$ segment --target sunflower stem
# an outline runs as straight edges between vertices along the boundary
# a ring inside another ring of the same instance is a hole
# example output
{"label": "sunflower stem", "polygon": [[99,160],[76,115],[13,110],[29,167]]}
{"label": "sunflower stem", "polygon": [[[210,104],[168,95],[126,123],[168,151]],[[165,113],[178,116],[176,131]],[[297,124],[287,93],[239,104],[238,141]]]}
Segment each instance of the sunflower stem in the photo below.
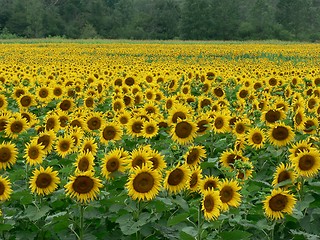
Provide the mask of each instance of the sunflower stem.
{"label": "sunflower stem", "polygon": [[84,238],[83,239],[84,225],[84,205],[82,204],[80,204],[80,227],[79,236],[79,240],[83,240]]}
{"label": "sunflower stem", "polygon": [[198,211],[198,235],[197,240],[201,240],[202,228],[202,216],[201,212],[202,214],[201,210],[202,212],[201,208],[201,204],[199,204]]}
{"label": "sunflower stem", "polygon": [[[141,208],[141,201],[138,201],[137,204],[136,219],[136,221],[138,221],[140,216]],[[141,235],[140,228],[136,233],[136,238],[137,240],[141,240]]]}

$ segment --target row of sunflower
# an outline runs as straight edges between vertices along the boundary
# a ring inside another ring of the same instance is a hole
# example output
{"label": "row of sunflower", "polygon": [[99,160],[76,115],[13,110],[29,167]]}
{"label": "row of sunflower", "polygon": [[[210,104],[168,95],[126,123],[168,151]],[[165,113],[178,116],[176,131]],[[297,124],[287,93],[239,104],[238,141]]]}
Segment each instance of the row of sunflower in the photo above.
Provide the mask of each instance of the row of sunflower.
{"label": "row of sunflower", "polygon": [[[231,208],[240,208],[242,200],[247,203],[253,198],[248,192],[254,182],[263,182],[265,187],[254,190],[262,193],[249,204],[257,201],[269,219],[283,219],[286,213],[292,214],[298,198],[302,199],[303,185],[316,178],[320,167],[319,139],[320,89],[319,71],[313,68],[307,68],[302,54],[294,52],[304,60],[299,66],[282,65],[276,70],[273,63],[261,58],[261,63],[229,61],[216,58],[214,70],[209,63],[213,55],[197,64],[188,62],[175,64],[176,54],[157,56],[159,63],[146,63],[143,58],[126,60],[132,50],[117,53],[116,61],[107,59],[99,49],[100,56],[107,64],[100,60],[76,58],[77,46],[68,50],[75,63],[58,51],[54,45],[51,51],[64,61],[48,67],[40,63],[31,66],[20,64],[4,66],[1,72],[0,119],[0,169],[3,173],[0,182],[0,199],[10,205],[10,196],[15,190],[10,181],[10,173],[23,168],[26,172],[20,179],[26,179],[26,186],[33,194],[38,195],[49,201],[51,195],[60,189],[64,189],[65,194],[83,205],[89,205],[103,193],[102,199],[112,181],[122,179],[126,182],[118,189],[119,194],[124,192],[135,202],[150,202],[161,196],[172,198],[181,195],[187,199],[192,196],[199,201],[205,220],[216,220],[228,214]],[[163,59],[169,60],[173,65],[163,65]],[[43,52],[35,48],[36,55]],[[236,58],[241,52],[231,54]],[[30,58],[30,64],[37,60]]]}

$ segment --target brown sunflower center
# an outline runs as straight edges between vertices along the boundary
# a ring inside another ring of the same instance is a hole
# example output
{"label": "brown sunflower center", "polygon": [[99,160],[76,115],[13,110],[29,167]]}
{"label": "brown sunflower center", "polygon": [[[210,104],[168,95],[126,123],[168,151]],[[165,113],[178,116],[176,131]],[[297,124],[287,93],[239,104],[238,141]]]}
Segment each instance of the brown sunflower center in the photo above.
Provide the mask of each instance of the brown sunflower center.
{"label": "brown sunflower center", "polygon": [[125,79],[125,84],[129,86],[132,86],[135,82],[134,78],[130,77],[129,77]]}
{"label": "brown sunflower center", "polygon": [[46,130],[50,130],[55,128],[54,127],[56,126],[56,123],[55,118],[48,118],[46,122]]}
{"label": "brown sunflower center", "polygon": [[235,131],[239,134],[240,134],[244,133],[245,129],[245,128],[244,124],[240,123],[236,125]]}
{"label": "brown sunflower center", "polygon": [[193,188],[197,185],[198,181],[198,174],[196,173],[193,173],[191,176],[190,181],[189,185],[190,183],[190,188]]}
{"label": "brown sunflower center", "polygon": [[253,137],[251,138],[253,143],[256,144],[260,144],[262,142],[262,138],[263,139],[261,134],[259,133],[255,133],[251,136]]}
{"label": "brown sunflower center", "polygon": [[39,188],[46,188],[51,184],[52,180],[52,178],[50,174],[46,173],[40,173],[37,177],[36,182],[36,186]]}
{"label": "brown sunflower center", "polygon": [[66,100],[63,100],[60,104],[60,109],[64,111],[68,111],[71,107],[71,103],[70,100],[64,99]]}
{"label": "brown sunflower center", "polygon": [[145,128],[147,129],[145,129],[147,134],[151,134],[155,133],[156,129],[153,125],[150,125]]}
{"label": "brown sunflower center", "polygon": [[179,168],[178,168],[174,170],[169,174],[168,180],[168,184],[172,186],[176,186],[180,184],[184,177],[184,172]]}
{"label": "brown sunflower center", "polygon": [[210,180],[210,179],[206,181],[204,185],[204,189],[207,190],[211,190],[209,189],[214,190],[216,187],[217,189],[217,182],[213,180]]}
{"label": "brown sunflower center", "polygon": [[199,150],[194,148],[195,149],[192,149],[189,153],[187,157],[187,164],[193,164],[197,161],[199,160],[200,155]]}
{"label": "brown sunflower center", "polygon": [[308,171],[308,170],[312,169],[313,165],[314,166],[316,160],[313,155],[305,154],[307,155],[303,155],[299,160],[299,168],[304,171]]}
{"label": "brown sunflower center", "polygon": [[30,106],[32,100],[30,96],[23,96],[20,100],[20,102],[23,107],[27,107]]}
{"label": "brown sunflower center", "polygon": [[178,118],[180,118],[182,120],[186,119],[186,114],[182,112],[178,112],[174,113],[172,117],[172,121],[173,123],[177,123]]}
{"label": "brown sunflower center", "polygon": [[223,90],[219,87],[218,87],[214,89],[214,94],[218,97],[222,97],[224,94]]}
{"label": "brown sunflower center", "polygon": [[154,186],[154,179],[152,175],[150,173],[146,172],[141,172],[134,178],[133,183],[133,187],[136,192],[142,193],[146,193],[150,191]]}
{"label": "brown sunflower center", "polygon": [[91,177],[87,176],[77,176],[72,185],[73,190],[77,193],[82,194],[86,194],[90,192],[93,189],[94,185],[94,181]]}
{"label": "brown sunflower center", "polygon": [[280,194],[278,194],[274,196],[270,199],[269,203],[269,207],[270,207],[272,211],[280,211],[284,210],[288,202],[288,200],[287,196]]}
{"label": "brown sunflower center", "polygon": [[271,78],[269,79],[269,83],[271,86],[275,86],[277,84],[277,80],[275,78]]}
{"label": "brown sunflower center", "polygon": [[140,156],[136,156],[133,160],[132,158],[132,167],[139,167],[141,168],[142,166],[146,161],[144,157]]}
{"label": "brown sunflower center", "polygon": [[193,129],[191,124],[185,121],[184,121],[177,123],[175,130],[176,135],[180,138],[187,138],[191,135],[192,131],[192,129]]}
{"label": "brown sunflower center", "polygon": [[289,131],[286,127],[282,126],[279,126],[275,128],[272,131],[272,137],[277,140],[279,141],[286,140],[289,136]]}
{"label": "brown sunflower center", "polygon": [[16,121],[12,123],[10,127],[12,133],[20,133],[23,129],[23,123],[20,121]]}
{"label": "brown sunflower center", "polygon": [[48,90],[46,89],[41,89],[39,92],[39,96],[42,98],[46,98],[49,94]]}
{"label": "brown sunflower center", "polygon": [[84,157],[80,159],[78,163],[78,169],[81,171],[87,171],[89,169],[90,163],[87,157]]}
{"label": "brown sunflower center", "polygon": [[132,132],[137,133],[135,134],[140,133],[141,133],[141,131],[143,128],[143,123],[141,121],[137,121],[133,123],[132,126]]}
{"label": "brown sunflower center", "polygon": [[312,128],[316,125],[315,124],[312,120],[307,120],[305,123],[305,127],[304,132],[307,132],[308,133],[313,131],[314,129]]}
{"label": "brown sunflower center", "polygon": [[123,124],[127,124],[129,120],[127,116],[121,116],[119,119],[120,123]]}
{"label": "brown sunflower center", "polygon": [[241,90],[239,93],[239,97],[242,98],[246,98],[248,95],[248,91],[246,90]]}
{"label": "brown sunflower center", "polygon": [[197,131],[198,133],[202,133],[206,131],[208,127],[207,125],[210,123],[206,120],[200,120],[197,124],[198,129]]}
{"label": "brown sunflower center", "polygon": [[217,117],[214,122],[214,125],[216,129],[219,129],[223,128],[224,124],[224,121],[222,117]]}
{"label": "brown sunflower center", "polygon": [[6,128],[7,122],[7,120],[5,119],[0,119],[0,131],[2,131]]}
{"label": "brown sunflower center", "polygon": [[63,140],[59,143],[59,147],[60,151],[65,152],[69,150],[70,148],[70,142],[67,140]]}
{"label": "brown sunflower center", "polygon": [[312,98],[308,101],[308,107],[309,109],[313,109],[314,108],[316,104],[316,100]]}
{"label": "brown sunflower center", "polygon": [[207,212],[211,212],[214,208],[215,204],[214,203],[214,199],[209,195],[207,195],[204,200],[204,204],[203,204],[206,211]]}
{"label": "brown sunflower center", "polygon": [[3,101],[5,100],[0,97],[0,108],[5,105],[4,104],[5,102]]}
{"label": "brown sunflower center", "polygon": [[56,96],[60,96],[62,93],[62,89],[60,88],[56,88],[53,90],[53,94]]}
{"label": "brown sunflower center", "polygon": [[7,147],[3,147],[1,148],[0,149],[0,162],[4,163],[9,161],[12,155],[12,154],[9,148]]}
{"label": "brown sunflower center", "polygon": [[39,137],[37,141],[37,143],[43,145],[45,149],[49,146],[50,142],[50,136],[48,135],[44,135],[40,137]]}
{"label": "brown sunflower center", "polygon": [[28,157],[31,159],[37,159],[39,157],[40,153],[39,148],[37,146],[33,146],[29,148],[28,151]]}
{"label": "brown sunflower center", "polygon": [[279,120],[281,116],[280,112],[276,110],[270,110],[265,114],[265,118],[267,122],[272,123],[273,123]]}
{"label": "brown sunflower center", "polygon": [[300,125],[302,122],[302,118],[303,120],[301,113],[297,113],[294,118],[297,125]]}
{"label": "brown sunflower center", "polygon": [[67,116],[59,116],[60,126],[62,127],[66,127],[67,126],[68,118]]}
{"label": "brown sunflower center", "polygon": [[87,125],[90,130],[96,130],[100,128],[101,126],[101,122],[100,118],[96,117],[94,117],[90,118],[87,122]]}
{"label": "brown sunflower center", "polygon": [[88,97],[87,99],[86,97],[85,103],[86,107],[92,107],[94,103],[94,101],[92,97]]}
{"label": "brown sunflower center", "polygon": [[231,188],[233,187],[227,186],[223,187],[220,191],[220,198],[223,203],[227,203],[231,200],[232,200],[234,193],[233,189]]}
{"label": "brown sunflower center", "polygon": [[283,171],[279,174],[277,179],[278,181],[278,183],[285,181],[289,179],[290,179],[290,175],[289,171],[285,170]]}
{"label": "brown sunflower center", "polygon": [[211,105],[211,101],[209,99],[205,99],[201,101],[200,106],[202,108],[207,107],[205,106],[210,106]]}
{"label": "brown sunflower center", "polygon": [[110,158],[107,163],[106,166],[108,172],[114,172],[118,170],[120,165],[119,163],[119,159],[118,159],[114,157],[112,158]]}
{"label": "brown sunflower center", "polygon": [[106,126],[103,131],[102,134],[103,138],[106,140],[111,140],[115,138],[116,134],[116,129],[112,126]]}

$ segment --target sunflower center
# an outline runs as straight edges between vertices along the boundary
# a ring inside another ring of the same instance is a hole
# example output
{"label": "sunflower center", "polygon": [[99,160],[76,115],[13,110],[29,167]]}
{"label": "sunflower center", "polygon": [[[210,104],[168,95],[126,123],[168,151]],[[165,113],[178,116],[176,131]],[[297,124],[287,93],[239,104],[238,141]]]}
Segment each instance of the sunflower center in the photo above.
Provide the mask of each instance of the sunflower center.
{"label": "sunflower center", "polygon": [[49,94],[47,89],[41,89],[39,92],[39,96],[42,98],[46,98],[48,95]]}
{"label": "sunflower center", "polygon": [[80,171],[87,171],[89,168],[89,164],[90,166],[89,160],[85,157],[84,157],[80,159],[78,165],[78,167]]}
{"label": "sunflower center", "polygon": [[217,129],[221,129],[224,125],[224,121],[222,117],[217,117],[214,122],[215,128]]}
{"label": "sunflower center", "polygon": [[96,130],[100,128],[101,126],[101,120],[97,117],[93,117],[89,119],[87,123],[89,129],[92,130]]}
{"label": "sunflower center", "polygon": [[277,140],[280,141],[287,139],[289,136],[289,131],[286,127],[282,126],[277,126],[279,127],[274,128],[272,132],[272,137]]}
{"label": "sunflower center", "polygon": [[27,119],[25,120],[29,123],[31,119],[30,115],[27,113],[21,113],[22,118]]}
{"label": "sunflower center", "polygon": [[84,194],[88,193],[92,190],[94,186],[94,182],[93,179],[88,176],[78,176],[74,181],[72,185],[73,190],[78,193],[80,194]]}
{"label": "sunflower center", "polygon": [[270,199],[269,203],[269,207],[270,207],[272,211],[280,211],[284,210],[288,202],[288,200],[287,196],[280,194],[278,194],[274,196]]}
{"label": "sunflower center", "polygon": [[239,94],[240,98],[246,98],[248,95],[248,91],[246,90],[241,90]]}
{"label": "sunflower center", "polygon": [[155,131],[156,130],[154,126],[150,125],[146,127],[146,133],[149,134],[153,134]]}
{"label": "sunflower center", "polygon": [[194,188],[198,182],[198,177],[197,173],[193,173],[191,176],[189,184],[190,184],[190,188]]}
{"label": "sunflower center", "polygon": [[145,160],[142,156],[139,156],[135,157],[132,161],[132,167],[134,168],[136,167],[140,167],[140,169],[145,162]]}
{"label": "sunflower center", "polygon": [[269,83],[271,86],[275,86],[277,84],[277,80],[275,78],[271,78],[269,79]]}
{"label": "sunflower center", "polygon": [[194,164],[197,160],[198,162],[198,160],[200,156],[199,151],[196,149],[192,149],[189,153],[187,157],[187,163],[190,164]]}
{"label": "sunflower center", "polygon": [[174,170],[169,174],[168,181],[169,185],[174,186],[178,186],[176,185],[180,184],[183,179],[184,175],[184,172],[180,169],[178,168]]}
{"label": "sunflower center", "polygon": [[0,100],[0,108],[4,105],[4,101],[1,97]]}
{"label": "sunflower center", "polygon": [[40,137],[39,137],[37,141],[37,143],[43,145],[45,149],[46,148],[49,146],[50,142],[50,136],[48,135],[44,135]]}
{"label": "sunflower center", "polygon": [[71,102],[68,100],[63,100],[60,104],[60,109],[64,111],[66,111],[70,109],[71,107]]}
{"label": "sunflower center", "polygon": [[16,121],[12,123],[10,127],[12,133],[19,133],[21,132],[23,128],[23,124],[19,121]]}
{"label": "sunflower center", "polygon": [[3,162],[8,162],[10,159],[12,154],[11,153],[10,149],[6,147],[2,147],[1,149],[0,147],[0,162],[5,163]]}
{"label": "sunflower center", "polygon": [[236,129],[235,129],[238,134],[240,134],[244,133],[245,129],[245,126],[242,124],[237,124],[236,127]]}
{"label": "sunflower center", "polygon": [[227,186],[223,187],[220,191],[220,198],[223,203],[227,203],[228,202],[233,198],[234,193],[233,189],[229,186]]}
{"label": "sunflower center", "polygon": [[59,88],[55,88],[53,92],[55,96],[60,96],[62,94],[62,90]]}
{"label": "sunflower center", "polygon": [[0,196],[2,196],[4,194],[5,190],[5,186],[1,181],[0,184]]}
{"label": "sunflower center", "polygon": [[104,139],[106,140],[110,140],[114,139],[116,135],[116,131],[114,127],[112,126],[108,126],[106,127],[105,127],[102,134]]}
{"label": "sunflower center", "polygon": [[218,87],[219,88],[215,88],[214,90],[214,94],[218,97],[222,97],[224,93],[222,89]]}
{"label": "sunflower center", "polygon": [[299,168],[304,171],[308,171],[308,170],[312,169],[313,165],[314,167],[315,161],[316,161],[314,157],[310,155],[306,155],[302,156],[299,160]]}
{"label": "sunflower center", "polygon": [[259,133],[254,133],[252,137],[252,140],[254,144],[260,144],[262,141],[262,135]]}
{"label": "sunflower center", "polygon": [[86,107],[92,107],[94,102],[92,97],[88,97],[87,99],[86,97],[85,103]]}
{"label": "sunflower center", "polygon": [[187,138],[191,135],[192,131],[192,125],[189,123],[185,121],[183,121],[178,123],[177,124],[175,130],[176,135],[180,138]]}
{"label": "sunflower center", "polygon": [[46,122],[46,130],[50,130],[54,128],[56,124],[55,119],[53,118],[49,118]]}
{"label": "sunflower center", "polygon": [[177,123],[178,118],[180,118],[182,120],[186,119],[186,114],[182,112],[178,112],[174,113],[172,117],[172,121],[173,123]]}
{"label": "sunflower center", "polygon": [[204,108],[206,106],[210,106],[211,105],[211,101],[209,99],[205,99],[201,101],[200,106],[202,108]]}
{"label": "sunflower center", "polygon": [[311,127],[315,126],[315,123],[311,120],[307,120],[305,123],[305,127],[304,132],[307,132],[308,133],[313,131],[313,128]]}
{"label": "sunflower center", "polygon": [[278,182],[279,183],[285,181],[289,179],[290,179],[290,173],[286,170],[282,171],[278,176],[278,180],[277,178]]}
{"label": "sunflower center", "polygon": [[134,178],[133,183],[133,187],[136,192],[142,193],[146,193],[150,191],[153,187],[154,185],[154,179],[152,175],[150,173],[146,172],[141,172]]}
{"label": "sunflower center", "polygon": [[141,133],[142,127],[143,129],[143,123],[139,121],[135,122],[134,122],[132,126],[132,131],[135,133]]}
{"label": "sunflower center", "polygon": [[280,112],[276,110],[270,110],[265,114],[265,118],[267,122],[272,123],[273,123],[279,120],[281,116]]}
{"label": "sunflower center", "polygon": [[37,178],[36,181],[36,186],[39,188],[46,188],[50,185],[52,181],[52,176],[51,178],[50,174],[46,173],[40,173]]}
{"label": "sunflower center", "polygon": [[21,105],[24,107],[27,107],[31,104],[31,100],[32,101],[30,96],[23,96],[20,100]]}
{"label": "sunflower center", "polygon": [[62,152],[68,151],[70,147],[70,143],[66,140],[62,140],[59,144],[59,147]]}
{"label": "sunflower center", "polygon": [[204,189],[207,190],[211,190],[209,189],[214,190],[216,187],[217,189],[217,182],[213,180],[210,180],[210,179],[206,181],[204,185]]}
{"label": "sunflower center", "polygon": [[202,120],[198,122],[197,125],[198,129],[197,131],[198,133],[202,133],[207,130],[208,127],[205,125],[208,125],[208,121],[206,120]]}
{"label": "sunflower center", "polygon": [[106,165],[107,171],[110,172],[114,172],[118,170],[119,166],[119,160],[116,158],[113,158],[109,159]]}
{"label": "sunflower center", "polygon": [[210,196],[206,196],[204,200],[204,207],[206,211],[207,212],[211,212],[214,208],[215,204],[214,203],[214,199]]}
{"label": "sunflower center", "polygon": [[37,146],[33,146],[28,149],[28,154],[29,158],[33,159],[37,159],[38,158],[40,154],[39,150]]}
{"label": "sunflower center", "polygon": [[0,131],[3,131],[5,128],[7,124],[7,120],[5,119],[0,119]]}
{"label": "sunflower center", "polygon": [[121,116],[119,120],[121,124],[127,124],[128,122],[128,118],[125,116]]}
{"label": "sunflower center", "polygon": [[301,113],[297,113],[294,118],[296,123],[298,124],[296,125],[300,125],[302,121],[302,118]]}

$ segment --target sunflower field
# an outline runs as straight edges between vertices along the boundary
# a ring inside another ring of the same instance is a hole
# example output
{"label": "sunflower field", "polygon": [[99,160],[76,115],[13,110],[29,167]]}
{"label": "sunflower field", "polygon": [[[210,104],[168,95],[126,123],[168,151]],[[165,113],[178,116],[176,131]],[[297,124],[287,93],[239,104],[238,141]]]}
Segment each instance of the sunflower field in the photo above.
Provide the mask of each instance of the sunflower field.
{"label": "sunflower field", "polygon": [[73,42],[1,43],[0,69],[0,239],[180,239],[185,240],[198,239],[320,239],[320,143],[319,132],[320,110],[320,44],[245,42],[157,42],[112,41],[96,43]]}

